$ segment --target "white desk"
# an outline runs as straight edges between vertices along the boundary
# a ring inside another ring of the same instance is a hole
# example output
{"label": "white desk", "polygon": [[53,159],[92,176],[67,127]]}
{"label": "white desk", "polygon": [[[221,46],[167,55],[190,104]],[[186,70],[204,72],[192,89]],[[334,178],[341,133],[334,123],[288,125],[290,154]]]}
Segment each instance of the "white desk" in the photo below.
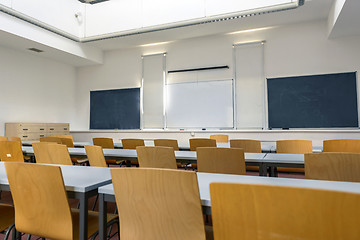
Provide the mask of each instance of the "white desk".
{"label": "white desk", "polygon": [[[73,142],[75,148],[76,147],[80,147],[78,148],[82,147],[82,148],[86,145],[92,145],[92,143],[88,142]],[[40,142],[38,141],[22,141],[22,145],[25,146],[32,146],[32,143],[36,142]]]}
{"label": "white desk", "polygon": [[[133,160],[137,160],[137,155],[136,150],[128,149],[103,149],[104,154],[105,158],[109,159],[124,160],[129,161]],[[260,175],[265,176],[267,175],[267,169],[263,167],[263,160],[267,153],[245,153],[245,161],[246,165],[251,166],[259,166],[260,170]],[[175,151],[175,157],[177,161],[184,164],[195,163],[197,162],[196,152],[190,151]],[[84,148],[68,148],[70,156],[75,157],[86,157],[86,152]],[[34,152],[32,147],[28,147],[24,146],[22,149],[24,154],[28,156],[34,156]]]}
{"label": "white desk", "polygon": [[[201,173],[197,173],[198,181],[201,203],[205,212],[211,215],[210,183],[215,182],[237,183],[270,185],[279,186],[297,187],[328,190],[347,192],[360,194],[360,183],[341,182],[333,181],[307,180],[301,179],[279,178],[271,178],[251,176],[234,175],[224,174]],[[106,239],[106,231],[104,230],[106,225],[105,213],[107,212],[107,202],[115,202],[114,190],[112,184],[111,184],[98,188],[99,196],[99,239]]]}
{"label": "white desk", "polygon": [[[88,201],[89,198],[96,195],[99,187],[111,183],[111,178],[110,169],[108,168],[77,166],[76,166],[60,165],[62,173],[65,187],[69,197],[72,198],[79,199],[80,203],[80,212],[79,239],[83,240],[88,239],[87,235]],[[9,185],[6,174],[4,163],[0,161],[0,190],[10,191]]]}

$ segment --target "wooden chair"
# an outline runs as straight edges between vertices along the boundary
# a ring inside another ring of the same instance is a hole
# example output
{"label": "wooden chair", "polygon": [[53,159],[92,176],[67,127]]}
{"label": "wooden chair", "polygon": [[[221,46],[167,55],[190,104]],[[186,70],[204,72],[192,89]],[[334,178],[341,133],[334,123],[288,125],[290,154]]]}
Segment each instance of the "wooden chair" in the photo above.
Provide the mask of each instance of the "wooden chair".
{"label": "wooden chair", "polygon": [[218,142],[225,143],[229,142],[229,136],[227,135],[220,134],[218,135],[210,135],[210,139],[212,139],[216,140],[217,144]]}
{"label": "wooden chair", "polygon": [[[79,211],[70,209],[60,167],[47,165],[24,163],[5,163],[6,171],[15,208],[15,224],[17,231],[46,238],[68,240],[78,239],[79,235]],[[89,210],[88,219],[88,236],[94,235],[98,229],[98,214]],[[116,215],[108,215],[107,221],[116,220]]]}
{"label": "wooden chair", "polygon": [[[276,141],[276,151],[277,153],[298,154],[312,153],[313,149],[312,148],[312,141],[310,140],[280,140]],[[295,172],[304,173],[304,168],[293,168],[279,167],[278,166],[277,171],[282,172]]]}
{"label": "wooden chair", "polygon": [[[196,148],[199,147],[217,147],[216,142],[217,141],[213,139],[201,138],[191,138],[193,139],[189,139],[190,149],[190,151],[196,151]],[[193,163],[190,165],[195,169],[197,168],[197,164]]]}
{"label": "wooden chair", "polygon": [[10,231],[13,229],[15,221],[15,216],[14,207],[10,205],[6,204],[0,203],[0,233],[5,233],[4,240],[7,240],[10,234]]}
{"label": "wooden chair", "polygon": [[143,139],[123,139],[121,140],[123,148],[124,149],[136,149],[136,147],[141,146],[145,146],[145,144]]}
{"label": "wooden chair", "polygon": [[[260,153],[262,152],[261,147],[261,141],[257,140],[245,139],[231,139],[230,142],[230,148],[240,148],[244,149],[244,152],[255,153]],[[255,166],[246,166],[246,170],[250,171],[254,171],[259,172],[259,167]]]}
{"label": "wooden chair", "polygon": [[236,174],[245,175],[246,171],[244,155],[244,150],[236,148],[229,148],[197,147],[197,162],[198,172],[218,173],[227,174]]}
{"label": "wooden chair", "polygon": [[36,161],[36,163],[43,163],[47,164],[52,163],[51,158],[51,156],[48,150],[48,147],[46,147],[50,144],[57,145],[57,143],[53,142],[33,142],[32,145]]}
{"label": "wooden chair", "polygon": [[120,239],[146,240],[178,240],[176,239],[198,240],[205,239],[204,223],[200,201],[199,189],[198,187],[196,173],[191,171],[185,171],[162,169],[130,168],[113,169],[111,170],[116,202],[119,210],[120,226]]}
{"label": "wooden chair", "polygon": [[[142,139],[123,139],[121,140],[123,148],[124,149],[136,149],[136,147],[141,146],[145,146],[144,140]],[[131,161],[131,164],[137,166],[139,165],[138,161]]]}
{"label": "wooden chair", "polygon": [[114,149],[114,143],[112,138],[93,138],[92,141],[93,139],[93,144],[97,146],[101,146],[104,149]]}
{"label": "wooden chair", "polygon": [[360,153],[310,153],[305,155],[305,176],[307,179],[324,180],[342,181],[355,182],[360,182]]}
{"label": "wooden chair", "polygon": [[62,144],[61,139],[62,138],[54,137],[40,137],[40,142],[54,142],[60,144]]}
{"label": "wooden chair", "polygon": [[175,156],[174,149],[171,147],[152,147],[138,146],[136,149],[138,158],[139,166],[143,168],[158,168],[177,169],[176,159]]}
{"label": "wooden chair", "polygon": [[22,146],[22,142],[20,137],[9,137],[9,141],[15,141],[20,142],[20,143]]}
{"label": "wooden chair", "polygon": [[343,152],[356,153],[360,153],[360,140],[358,139],[338,139],[336,140],[324,140],[323,143],[323,152]]}
{"label": "wooden chair", "polygon": [[262,152],[261,147],[261,143],[259,140],[243,139],[231,139],[230,142],[230,147],[233,148],[240,148],[244,149],[244,152],[255,153],[260,153]]}
{"label": "wooden chair", "polygon": [[70,135],[52,135],[48,136],[51,137],[66,138],[71,139],[73,142],[73,136],[69,134]]}
{"label": "wooden chair", "polygon": [[0,141],[0,157],[1,161],[20,162],[24,162],[24,158],[22,150],[21,145],[19,142],[13,141]]}
{"label": "wooden chair", "polygon": [[65,145],[69,148],[74,148],[74,144],[72,138],[60,138],[61,142],[61,144]]}
{"label": "wooden chair", "polygon": [[358,220],[360,213],[360,194],[324,190],[262,185],[227,183],[210,183],[211,207],[215,240],[221,240],[225,239],[229,240],[236,239],[248,240],[261,239],[279,240],[286,239],[312,239],[317,240],[340,239],[360,239],[360,229],[358,226]]}
{"label": "wooden chair", "polygon": [[169,147],[173,147],[174,151],[179,151],[178,141],[173,139],[155,139],[154,141],[154,145],[157,146]]}
{"label": "wooden chair", "polygon": [[33,143],[34,151],[37,164],[38,163],[54,164],[67,165],[73,165],[73,163],[70,157],[67,146],[66,145],[49,143]]}
{"label": "wooden chair", "polygon": [[8,137],[0,136],[0,141],[8,141]]}
{"label": "wooden chair", "polygon": [[85,149],[90,165],[90,166],[101,167],[107,167],[107,164],[103,153],[103,149],[101,146],[89,145],[84,145]]}

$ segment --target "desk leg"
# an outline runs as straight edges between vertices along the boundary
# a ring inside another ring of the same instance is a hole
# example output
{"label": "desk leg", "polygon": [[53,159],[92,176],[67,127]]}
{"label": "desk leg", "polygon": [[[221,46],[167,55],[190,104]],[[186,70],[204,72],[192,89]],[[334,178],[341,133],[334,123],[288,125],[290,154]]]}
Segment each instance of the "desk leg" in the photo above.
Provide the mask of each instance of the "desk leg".
{"label": "desk leg", "polygon": [[259,175],[262,176],[267,176],[267,168],[266,164],[261,163],[259,166]]}
{"label": "desk leg", "polygon": [[104,196],[103,194],[99,194],[99,240],[106,240],[107,236],[106,237],[107,215],[107,202],[104,201]]}
{"label": "desk leg", "polygon": [[87,235],[88,229],[88,199],[85,193],[83,194],[81,194],[79,199],[80,201],[80,217],[79,236],[79,240],[84,240],[88,239]]}
{"label": "desk leg", "polygon": [[269,172],[269,176],[272,177],[278,177],[277,167],[273,166],[271,166],[269,170],[271,170]]}

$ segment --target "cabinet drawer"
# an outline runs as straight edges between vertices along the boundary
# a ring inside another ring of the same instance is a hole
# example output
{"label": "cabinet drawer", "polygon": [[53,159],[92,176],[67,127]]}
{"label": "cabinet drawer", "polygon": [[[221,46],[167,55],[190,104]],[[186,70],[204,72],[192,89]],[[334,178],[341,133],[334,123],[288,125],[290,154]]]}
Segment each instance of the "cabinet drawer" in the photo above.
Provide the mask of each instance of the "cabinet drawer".
{"label": "cabinet drawer", "polygon": [[21,134],[28,133],[45,133],[46,131],[46,127],[45,125],[37,124],[39,125],[31,124],[20,124],[18,128],[18,132]]}
{"label": "cabinet drawer", "polygon": [[25,133],[18,136],[20,137],[22,141],[37,141],[41,138],[39,137],[44,137],[47,135],[44,133]]}
{"label": "cabinet drawer", "polygon": [[62,133],[62,134],[70,132],[69,131],[69,124],[47,124],[47,133],[49,134]]}

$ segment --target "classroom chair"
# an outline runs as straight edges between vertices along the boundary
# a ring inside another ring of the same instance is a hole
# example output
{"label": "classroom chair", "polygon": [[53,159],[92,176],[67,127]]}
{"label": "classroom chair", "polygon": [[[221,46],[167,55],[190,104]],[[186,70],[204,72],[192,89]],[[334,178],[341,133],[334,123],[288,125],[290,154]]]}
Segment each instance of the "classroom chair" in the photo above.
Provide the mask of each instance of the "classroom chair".
{"label": "classroom chair", "polygon": [[61,144],[57,144],[53,142],[47,143],[49,142],[37,142],[32,144],[35,156],[35,158],[37,163],[53,164],[68,165],[73,165],[73,163],[70,157],[67,146]]}
{"label": "classroom chair", "polygon": [[[300,154],[311,153],[313,152],[312,141],[310,140],[280,140],[276,141],[276,153],[293,154]],[[278,167],[277,170],[279,172],[289,172],[304,173],[304,168],[294,168]]]}
{"label": "classroom chair", "polygon": [[245,175],[246,171],[244,155],[244,150],[237,148],[227,148],[205,147],[197,147],[197,164],[198,172],[218,173],[227,174],[234,174]]}
{"label": "classroom chair", "polygon": [[60,137],[61,143],[61,144],[65,145],[69,148],[74,148],[74,144],[72,138],[66,138]]}
{"label": "classroom chair", "polygon": [[[66,145],[69,148],[73,148],[75,147],[73,141],[72,135],[54,135],[52,136],[57,136],[57,138],[60,138],[61,142],[62,145]],[[88,162],[88,159],[87,159],[83,157],[71,157],[71,161],[76,164],[84,164]]]}
{"label": "classroom chair", "polygon": [[174,151],[179,151],[178,141],[174,139],[155,139],[154,141],[154,145],[157,146],[169,147],[173,147]]}
{"label": "classroom chair", "polygon": [[310,153],[305,155],[305,176],[307,179],[324,180],[340,181],[355,182],[360,182],[360,153]]}
{"label": "classroom chair", "polygon": [[114,143],[112,138],[95,138],[91,139],[93,140],[93,145],[100,146],[104,149],[114,149]]}
{"label": "classroom chair", "polygon": [[20,137],[9,137],[9,141],[15,141],[20,142],[20,143],[22,146],[22,142]]}
{"label": "classroom chair", "polygon": [[40,142],[54,142],[60,144],[62,144],[61,139],[57,137],[40,137]]}
{"label": "classroom chair", "polygon": [[138,146],[136,149],[139,165],[142,168],[158,168],[177,169],[176,159],[175,156],[174,149],[171,147],[161,147],[157,146],[153,147]]}
{"label": "classroom chair", "polygon": [[73,142],[73,136],[69,134],[65,135],[52,135],[48,136],[51,137],[66,138],[71,139]]}
{"label": "classroom chair", "polygon": [[[5,235],[3,239],[6,240],[8,239],[10,235],[10,231],[14,228],[15,218],[15,216],[14,207],[10,205],[6,204],[0,203],[0,233],[4,233]],[[1,195],[1,191],[0,193]]]}
{"label": "classroom chair", "polygon": [[205,240],[206,237],[196,173],[191,171],[187,171],[163,169],[127,168],[118,169],[112,168],[111,172],[117,206],[119,211],[120,233],[120,239],[146,240]]}
{"label": "classroom chair", "polygon": [[[104,156],[103,149],[101,146],[90,145],[86,145],[84,146],[90,165],[90,166],[101,167],[108,167],[107,163]],[[114,163],[121,166],[124,162],[124,160],[118,160]]]}
{"label": "classroom chair", "polygon": [[[189,139],[190,151],[196,151],[196,148],[199,147],[217,147],[216,142],[217,141],[213,139],[201,138],[191,138],[193,139]],[[198,168],[196,163],[192,163],[191,166],[194,169]]]}
{"label": "classroom chair", "polygon": [[229,142],[229,136],[227,135],[220,134],[216,135],[210,135],[210,139],[212,139],[216,140],[217,144],[218,142],[222,143],[226,143]]}
{"label": "classroom chair", "polygon": [[356,153],[360,153],[360,140],[358,139],[337,139],[335,140],[324,140],[323,143],[323,152],[343,152]]}
{"label": "classroom chair", "polygon": [[[14,203],[15,211],[15,227],[20,232],[45,238],[54,239],[69,240],[78,239],[79,235],[79,211],[71,209],[68,201],[60,166],[54,166],[37,164],[11,163],[5,163],[6,171]],[[94,235],[98,230],[98,213],[89,211],[88,218],[88,236]],[[108,222],[114,222],[117,216],[109,213],[107,217]]]}
{"label": "classroom chair", "polygon": [[0,141],[0,159],[1,161],[20,162],[24,162],[24,158],[22,150],[21,145],[19,142],[13,141]]}
{"label": "classroom chair", "polygon": [[[143,139],[123,139],[121,140],[123,148],[124,149],[136,149],[136,147],[141,146],[145,146],[145,143]],[[139,165],[138,161],[131,161],[131,164],[137,166]]]}
{"label": "classroom chair", "polygon": [[[255,153],[260,153],[262,152],[261,147],[261,141],[257,140],[245,139],[231,139],[230,142],[230,148],[240,148],[244,149],[244,152]],[[249,171],[254,171],[259,172],[259,167],[255,166],[246,166],[246,170]]]}
{"label": "classroom chair", "polygon": [[358,217],[360,214],[360,194],[315,189],[265,185],[230,183],[210,183],[211,206],[214,234],[214,240],[235,240],[239,239],[246,240],[262,239],[264,240],[303,239],[325,240],[334,239],[360,239],[360,229],[358,226]]}
{"label": "classroom chair", "polygon": [[0,141],[8,141],[8,137],[2,136],[0,136]]}
{"label": "classroom chair", "polygon": [[[114,149],[114,143],[112,138],[93,138],[93,144],[96,146],[100,146],[104,149]],[[122,163],[122,161],[118,162],[120,161],[113,159],[106,159],[106,162],[108,165],[113,164],[117,164]]]}

